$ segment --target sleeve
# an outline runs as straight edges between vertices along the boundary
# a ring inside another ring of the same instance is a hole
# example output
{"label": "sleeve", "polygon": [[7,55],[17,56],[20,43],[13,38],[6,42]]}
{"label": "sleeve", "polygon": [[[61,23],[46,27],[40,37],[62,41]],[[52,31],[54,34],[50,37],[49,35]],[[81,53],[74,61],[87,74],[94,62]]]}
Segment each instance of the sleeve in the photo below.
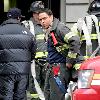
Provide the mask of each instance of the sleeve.
{"label": "sleeve", "polygon": [[77,57],[78,53],[79,55],[80,49],[80,39],[78,35],[75,33],[79,32],[77,30],[76,32],[71,29],[70,31],[66,26],[62,26],[61,29],[60,33],[62,34],[63,41],[67,43],[65,44],[68,44],[69,48],[68,55],[66,55],[66,59],[67,57],[66,61],[67,63],[71,63],[72,64]]}
{"label": "sleeve", "polygon": [[78,36],[76,35],[77,36],[73,36],[68,39],[69,49],[68,55],[67,58],[67,62],[73,64],[76,59],[78,56],[79,53],[80,55],[80,40]]}

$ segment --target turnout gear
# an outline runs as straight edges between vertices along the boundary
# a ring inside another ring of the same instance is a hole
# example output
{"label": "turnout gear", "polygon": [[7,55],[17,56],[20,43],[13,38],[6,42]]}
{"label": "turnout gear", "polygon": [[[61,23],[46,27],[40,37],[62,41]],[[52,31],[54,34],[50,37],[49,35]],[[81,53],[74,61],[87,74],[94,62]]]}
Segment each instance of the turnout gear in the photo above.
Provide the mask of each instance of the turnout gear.
{"label": "turnout gear", "polygon": [[[34,79],[34,81],[32,78],[32,82],[31,84],[32,86],[29,88],[33,87],[35,87],[35,90],[32,90],[33,88],[31,90],[32,96],[34,92],[36,89],[36,93],[37,92],[40,99],[42,100],[46,99],[44,97],[43,91],[40,89],[43,88],[44,84],[45,77],[46,71],[47,70],[46,67],[47,65],[46,64],[47,50],[47,45],[45,41],[45,35],[42,28],[40,24],[37,24],[31,17],[31,19],[27,21],[25,21],[21,22],[25,25],[25,27],[29,29],[31,33],[35,36],[36,46],[36,52],[35,59],[35,63],[32,63],[31,67],[32,75]],[[32,85],[34,84],[34,86]]]}
{"label": "turnout gear", "polygon": [[[78,56],[79,52],[79,50],[78,50],[80,46],[79,41],[79,39],[76,34],[75,34],[71,32],[69,32],[70,30],[65,26],[63,25],[65,24],[60,23],[55,17],[54,19],[54,23],[51,30],[49,35],[48,39],[47,43],[48,41],[48,47],[47,45],[48,49],[48,56],[47,58],[49,62],[49,63],[53,64],[51,63],[66,63],[66,61],[70,63],[73,63],[74,62],[74,58],[76,58]],[[54,44],[52,35],[51,34],[51,33],[55,36],[57,44],[56,42],[56,45]],[[68,33],[66,35],[66,31],[70,33]],[[55,52],[56,50],[56,54],[55,56]]]}
{"label": "turnout gear", "polygon": [[[46,77],[44,90],[45,98],[47,100],[65,100],[65,95],[67,88],[68,85],[72,75],[71,71],[74,69],[72,68],[69,69],[67,66],[66,68],[66,63],[71,64],[73,67],[74,63],[75,65],[76,59],[79,55],[79,50],[80,44],[78,36],[72,32],[69,31],[71,30],[67,27],[57,19],[55,18],[54,17],[53,23],[51,27],[50,32],[48,35],[47,46],[48,54],[47,59],[50,65],[50,66],[47,73]],[[53,75],[52,73],[53,71]]]}
{"label": "turnout gear", "polygon": [[[75,33],[80,37],[81,43],[80,51],[81,53],[84,57],[84,59],[86,59],[94,56],[100,54],[100,50],[99,52],[100,48],[100,27],[99,29],[100,23],[99,25],[100,17],[99,13],[100,5],[99,7],[100,3],[99,0],[94,0],[90,5],[88,9],[88,14],[91,14],[87,16],[86,16],[83,18],[79,18],[77,22],[78,23],[75,23],[71,29],[71,31]],[[77,71],[80,67],[79,64],[77,66],[75,63],[74,67]]]}
{"label": "turnout gear", "polygon": [[96,0],[92,2],[89,7],[88,12],[90,15],[86,16],[83,18],[79,18],[77,22],[78,23],[75,23],[71,29],[71,30],[79,36],[81,41],[81,46],[80,50],[82,55],[86,58],[88,58],[94,56],[95,54],[98,55],[100,51],[98,51],[98,50],[100,46],[100,30],[99,25],[100,17],[99,13],[100,5],[99,7],[100,3],[98,0]]}

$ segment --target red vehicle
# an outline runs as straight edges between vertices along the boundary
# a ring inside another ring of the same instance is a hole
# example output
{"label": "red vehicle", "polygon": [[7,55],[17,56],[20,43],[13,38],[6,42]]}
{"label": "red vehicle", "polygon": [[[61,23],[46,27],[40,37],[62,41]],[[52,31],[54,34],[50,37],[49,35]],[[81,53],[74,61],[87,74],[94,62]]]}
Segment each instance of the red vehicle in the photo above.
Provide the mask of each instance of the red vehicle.
{"label": "red vehicle", "polygon": [[78,80],[78,89],[75,90],[72,94],[72,100],[100,100],[100,56],[96,56],[98,57],[91,58],[87,60],[82,63],[79,71]]}

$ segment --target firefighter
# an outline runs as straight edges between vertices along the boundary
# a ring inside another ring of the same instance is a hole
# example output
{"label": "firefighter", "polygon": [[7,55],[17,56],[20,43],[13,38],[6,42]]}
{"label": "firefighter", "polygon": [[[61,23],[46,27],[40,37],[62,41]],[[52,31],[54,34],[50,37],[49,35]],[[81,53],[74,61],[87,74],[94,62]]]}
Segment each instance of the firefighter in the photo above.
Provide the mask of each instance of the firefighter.
{"label": "firefighter", "polygon": [[[30,30],[35,37],[36,43],[36,48],[37,46],[36,50],[35,63],[31,65],[33,66],[32,69],[32,74],[33,74],[30,79],[30,92],[32,97],[35,98],[39,96],[35,96],[38,94],[36,93],[41,94],[40,91],[41,91],[40,88],[43,89],[44,87],[44,82],[45,78],[46,68],[47,62],[46,64],[47,50],[47,45],[45,39],[44,35],[45,37],[45,35],[39,21],[38,16],[38,10],[42,9],[43,7],[44,9],[44,5],[42,1],[37,1],[33,2],[30,6],[29,12],[31,15],[31,16],[30,20],[24,21],[22,22],[25,26],[26,27]],[[37,84],[36,85],[32,77],[32,76],[36,78],[36,79],[39,84],[40,85],[38,86],[36,86]],[[38,88],[39,86],[40,86],[39,91]],[[35,70],[35,72],[33,71]],[[34,68],[35,66],[35,69]],[[34,85],[35,84],[35,87]]]}
{"label": "firefighter", "polygon": [[100,1],[96,0],[92,1],[94,2],[91,2],[90,7],[89,5],[88,11],[87,11],[89,15],[88,15],[83,18],[79,18],[77,22],[78,23],[75,23],[71,29],[74,33],[78,34],[78,35],[80,38],[81,42],[81,46],[80,50],[82,55],[83,55],[85,59],[95,56],[95,54],[97,55],[100,53],[98,52],[100,45],[100,31],[99,27],[100,23],[99,25],[100,15]]}
{"label": "firefighter", "polygon": [[47,72],[46,77],[44,90],[45,100],[65,100],[65,94],[67,91],[67,87],[69,83],[71,77],[72,69],[73,71],[73,66],[78,60],[79,53],[80,43],[79,37],[75,34],[71,32],[69,28],[53,16],[52,10],[45,8],[39,11],[39,19],[42,26],[46,35],[45,36],[47,43],[47,49],[48,53],[47,60],[49,63],[49,70]]}

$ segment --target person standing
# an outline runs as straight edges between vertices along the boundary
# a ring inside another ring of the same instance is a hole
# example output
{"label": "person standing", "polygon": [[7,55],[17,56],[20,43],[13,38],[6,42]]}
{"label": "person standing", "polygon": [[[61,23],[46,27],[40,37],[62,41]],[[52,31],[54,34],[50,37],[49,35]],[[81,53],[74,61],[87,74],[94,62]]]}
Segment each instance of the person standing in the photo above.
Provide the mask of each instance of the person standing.
{"label": "person standing", "polygon": [[71,29],[71,30],[79,36],[81,41],[81,45],[80,49],[81,53],[84,57],[85,59],[89,59],[88,58],[96,56],[100,54],[100,2],[99,0],[95,0],[91,2],[88,8],[88,12],[87,10],[88,15],[82,18],[79,18],[77,22],[78,23],[75,23]]}
{"label": "person standing", "polygon": [[23,16],[21,14],[21,10],[17,8],[13,7],[15,8],[12,8],[8,11],[7,16],[8,19],[1,24],[0,29],[0,100],[27,100],[26,92],[28,83],[28,79],[31,66],[31,62],[34,58],[35,54],[35,47],[32,34],[31,33],[28,29],[22,26],[20,21]]}
{"label": "person standing", "polygon": [[69,82],[72,76],[72,71],[74,70],[73,65],[74,65],[81,60],[79,58],[78,56],[80,55],[80,41],[78,36],[72,32],[70,30],[65,24],[61,22],[53,16],[53,14],[51,10],[47,8],[45,8],[39,11],[39,19],[42,26],[43,27],[46,34],[45,39],[46,37],[47,45],[47,49],[48,53],[47,60],[49,63],[49,69],[46,75],[45,85],[44,90],[45,100],[65,100],[65,94],[66,94]]}
{"label": "person standing", "polygon": [[[30,6],[29,12],[31,16],[30,20],[26,20],[22,22],[26,28],[27,27],[30,31],[35,37],[36,45],[37,48],[36,49],[35,63],[32,64],[32,75],[30,75],[30,81],[29,90],[31,94],[32,97],[34,98],[38,97],[37,94],[41,94],[40,91],[42,91],[44,87],[45,76],[47,68],[46,69],[47,65],[46,59],[47,55],[47,45],[45,39],[45,33],[44,33],[41,25],[40,24],[38,16],[38,11],[44,8],[44,5],[42,1],[34,1],[36,2],[32,2],[32,4]],[[36,80],[38,83],[38,85],[35,81],[34,83],[35,80],[36,78]],[[38,87],[40,87],[39,89],[38,91]],[[39,86],[36,86],[37,85]],[[41,99],[41,96],[40,97]]]}

